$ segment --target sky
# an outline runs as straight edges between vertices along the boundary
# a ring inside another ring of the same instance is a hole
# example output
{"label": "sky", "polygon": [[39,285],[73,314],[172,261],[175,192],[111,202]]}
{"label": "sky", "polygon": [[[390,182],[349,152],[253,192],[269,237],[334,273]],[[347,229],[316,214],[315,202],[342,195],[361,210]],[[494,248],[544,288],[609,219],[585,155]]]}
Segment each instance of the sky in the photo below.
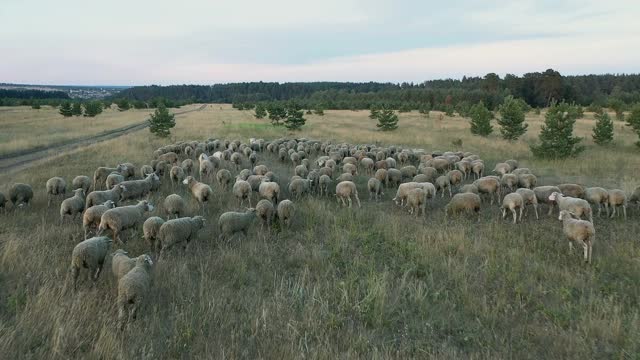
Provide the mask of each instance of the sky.
{"label": "sky", "polygon": [[481,76],[490,72],[520,74],[552,68],[564,74],[639,73],[640,66],[640,0],[453,0],[441,1],[419,0],[128,0],[93,1],[61,0],[3,0],[0,9],[0,83],[59,84],[90,85],[206,84],[251,81],[345,81],[418,82],[431,79]]}

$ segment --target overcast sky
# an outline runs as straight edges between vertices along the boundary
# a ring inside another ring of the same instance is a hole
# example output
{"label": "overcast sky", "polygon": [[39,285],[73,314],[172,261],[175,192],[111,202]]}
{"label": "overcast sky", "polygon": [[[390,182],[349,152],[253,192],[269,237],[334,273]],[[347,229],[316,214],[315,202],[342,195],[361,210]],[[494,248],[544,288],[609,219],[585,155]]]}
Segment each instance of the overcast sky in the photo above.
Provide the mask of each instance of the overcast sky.
{"label": "overcast sky", "polygon": [[487,0],[231,0],[112,0],[108,1],[44,0],[2,0],[0,7],[0,82],[48,84],[109,85],[176,84],[191,83],[204,84],[245,81],[422,81],[427,79],[483,75],[489,72],[519,74],[553,68],[565,74],[608,73],[639,73],[640,67],[640,0],[527,0],[509,1]]}

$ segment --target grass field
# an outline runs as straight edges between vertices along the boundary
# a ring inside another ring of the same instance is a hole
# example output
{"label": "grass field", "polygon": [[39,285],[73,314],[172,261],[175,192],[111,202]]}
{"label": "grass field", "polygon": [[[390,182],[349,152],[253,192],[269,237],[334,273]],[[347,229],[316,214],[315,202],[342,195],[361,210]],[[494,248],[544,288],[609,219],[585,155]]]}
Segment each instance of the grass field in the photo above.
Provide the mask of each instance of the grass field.
{"label": "grass field", "polygon": [[[80,224],[59,225],[58,207],[46,208],[45,181],[52,176],[92,175],[94,168],[129,161],[139,165],[150,162],[153,150],[170,141],[213,138],[239,139],[293,136],[338,142],[394,144],[430,150],[455,150],[451,141],[462,138],[463,150],[478,153],[490,171],[496,162],[514,158],[537,174],[541,185],[569,182],[623,189],[629,193],[640,184],[640,160],[633,133],[617,121],[615,145],[597,148],[590,139],[592,115],[578,121],[575,132],[586,137],[587,150],[575,160],[542,161],[531,158],[527,144],[535,140],[543,117],[532,115],[527,118],[531,128],[523,140],[511,144],[494,135],[486,139],[470,136],[466,119],[441,117],[434,111],[428,119],[414,112],[400,114],[399,130],[389,133],[378,132],[367,111],[326,111],[325,117],[309,116],[302,133],[288,134],[227,105],[209,105],[203,110],[180,117],[169,141],[157,140],[144,130],[61,156],[38,167],[11,174],[0,174],[0,191],[5,193],[12,182],[27,182],[35,188],[35,201],[31,208],[0,214],[0,354],[7,358],[303,358],[421,358],[618,359],[635,358],[640,351],[640,248],[638,241],[640,210],[629,209],[630,220],[597,218],[593,265],[585,267],[577,253],[570,257],[560,222],[545,215],[537,222],[530,212],[520,225],[499,219],[499,208],[484,203],[479,224],[463,217],[446,221],[442,210],[449,197],[428,203],[426,219],[417,219],[391,204],[396,190],[388,188],[382,202],[368,202],[364,174],[356,179],[363,205],[361,209],[340,209],[334,199],[306,198],[296,203],[297,211],[291,230],[276,231],[265,239],[259,236],[256,221],[247,239],[237,239],[229,244],[218,244],[216,224],[220,213],[239,208],[231,194],[215,187],[206,227],[183,255],[179,250],[155,266],[152,290],[136,321],[122,333],[116,331],[116,285],[108,262],[96,287],[91,289],[81,273],[80,291],[74,295],[63,291],[72,249],[83,238]],[[293,168],[262,152],[258,158],[278,175],[281,188],[286,189]],[[146,251],[138,227],[125,247],[133,257]],[[8,138],[19,139],[31,130],[33,122],[13,122]],[[121,126],[140,112],[107,114]],[[165,183],[160,194],[151,198],[157,204],[173,190]],[[14,109],[28,119],[38,117],[36,109]],[[50,141],[43,134],[38,141]]]}

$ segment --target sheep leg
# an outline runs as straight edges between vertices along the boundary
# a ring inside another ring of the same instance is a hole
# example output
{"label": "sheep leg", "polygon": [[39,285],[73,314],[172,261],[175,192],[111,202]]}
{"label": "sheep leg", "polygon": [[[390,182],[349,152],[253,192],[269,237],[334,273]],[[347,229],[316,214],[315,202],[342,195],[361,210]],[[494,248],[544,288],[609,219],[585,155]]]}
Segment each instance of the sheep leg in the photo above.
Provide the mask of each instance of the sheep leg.
{"label": "sheep leg", "polygon": [[582,245],[583,249],[583,256],[585,263],[589,263],[589,248],[588,244],[583,241],[581,245]]}
{"label": "sheep leg", "polygon": [[535,204],[533,205],[536,217],[536,220],[539,220],[537,208],[537,204]]}
{"label": "sheep leg", "polygon": [[609,215],[609,207],[608,203],[605,203],[605,207],[607,218]]}
{"label": "sheep leg", "polygon": [[348,205],[349,203],[348,207],[350,208],[352,207],[352,203],[351,196],[350,196],[346,199],[348,199]]}
{"label": "sheep leg", "polygon": [[451,186],[447,187],[449,188],[449,193],[451,199],[452,196],[452,191]]}
{"label": "sheep leg", "polygon": [[588,244],[588,263],[591,263],[592,255],[592,249],[593,239],[589,239]]}
{"label": "sheep leg", "polygon": [[502,208],[502,219],[504,220],[506,216],[506,208]]}
{"label": "sheep leg", "polygon": [[614,218],[616,214],[616,210],[617,206],[615,205],[613,205],[612,208],[612,212],[610,218]]}
{"label": "sheep leg", "polygon": [[627,217],[626,205],[621,206],[623,207],[623,212],[624,218],[626,221]]}
{"label": "sheep leg", "polygon": [[361,208],[361,204],[359,198],[357,194],[354,195],[356,196],[354,196],[358,205],[359,208]]}
{"label": "sheep leg", "polygon": [[118,328],[123,331],[126,322],[125,318],[128,312],[127,313],[126,306],[126,302],[122,301],[119,305],[118,316]]}
{"label": "sheep leg", "polygon": [[520,206],[519,221],[522,222],[523,209],[523,205],[521,208]]}
{"label": "sheep leg", "polygon": [[70,269],[71,280],[73,284],[73,287],[74,293],[77,289],[77,281],[79,274],[79,268],[78,268],[74,266]]}
{"label": "sheep leg", "polygon": [[93,278],[94,283],[96,281],[97,281],[100,275],[104,265],[100,264],[97,269]]}
{"label": "sheep leg", "polygon": [[516,224],[517,222],[517,217],[516,212],[514,208],[510,208],[510,210],[512,213],[513,219],[513,223]]}
{"label": "sheep leg", "polygon": [[569,242],[569,255],[573,254],[573,243],[570,239]]}

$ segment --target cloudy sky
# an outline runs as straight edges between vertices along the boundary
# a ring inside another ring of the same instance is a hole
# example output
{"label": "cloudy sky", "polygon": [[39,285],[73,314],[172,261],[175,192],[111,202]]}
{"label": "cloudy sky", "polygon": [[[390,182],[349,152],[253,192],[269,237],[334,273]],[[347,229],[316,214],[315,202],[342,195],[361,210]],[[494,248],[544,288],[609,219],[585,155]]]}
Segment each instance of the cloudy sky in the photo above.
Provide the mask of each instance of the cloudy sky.
{"label": "cloudy sky", "polygon": [[422,81],[427,79],[483,75],[489,72],[519,74],[553,68],[565,74],[640,72],[640,0],[526,0],[510,1],[488,0],[455,0],[441,1],[419,0],[141,0],[80,1],[72,0],[3,0],[0,9],[0,82],[48,84],[111,85],[172,84],[193,83],[203,84],[244,81]]}

